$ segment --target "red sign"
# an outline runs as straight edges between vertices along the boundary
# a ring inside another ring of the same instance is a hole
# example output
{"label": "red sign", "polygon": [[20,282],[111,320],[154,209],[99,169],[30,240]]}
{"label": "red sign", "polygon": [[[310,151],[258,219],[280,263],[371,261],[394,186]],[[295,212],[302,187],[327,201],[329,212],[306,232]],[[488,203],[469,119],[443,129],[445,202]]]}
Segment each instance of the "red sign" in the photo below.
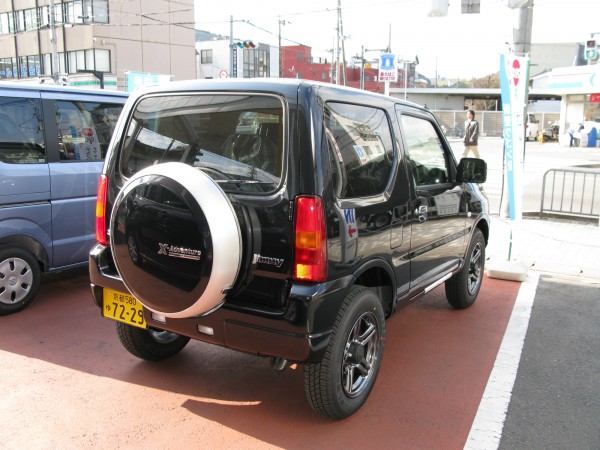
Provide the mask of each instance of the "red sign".
{"label": "red sign", "polygon": [[514,58],[512,66],[512,71],[513,85],[517,87],[520,77],[520,64],[519,60],[515,59]]}
{"label": "red sign", "polygon": [[352,238],[355,232],[356,233],[358,230],[356,228],[352,227],[352,225],[349,225],[348,230],[349,237],[351,237]]}
{"label": "red sign", "polygon": [[600,93],[595,93],[590,95],[590,102],[595,103],[600,103]]}

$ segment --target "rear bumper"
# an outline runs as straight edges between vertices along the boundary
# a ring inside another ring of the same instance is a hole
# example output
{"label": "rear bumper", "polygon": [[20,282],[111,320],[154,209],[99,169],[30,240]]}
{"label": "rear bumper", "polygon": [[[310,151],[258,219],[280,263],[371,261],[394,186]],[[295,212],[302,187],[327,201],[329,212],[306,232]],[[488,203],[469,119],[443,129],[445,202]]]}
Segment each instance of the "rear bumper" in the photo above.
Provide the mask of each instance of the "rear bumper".
{"label": "rear bumper", "polygon": [[[146,322],[152,327],[177,333],[198,340],[254,354],[280,357],[290,361],[305,362],[318,362],[323,358],[339,308],[345,296],[347,282],[339,282],[308,286],[292,286],[286,309],[281,311],[266,310],[245,307],[227,301],[221,308],[205,316],[181,319],[166,318],[164,323],[157,321],[150,310],[144,309]],[[103,287],[123,292],[128,292],[112,263],[112,257],[109,248],[98,245],[91,250],[89,265],[92,291],[95,303],[102,309]]]}

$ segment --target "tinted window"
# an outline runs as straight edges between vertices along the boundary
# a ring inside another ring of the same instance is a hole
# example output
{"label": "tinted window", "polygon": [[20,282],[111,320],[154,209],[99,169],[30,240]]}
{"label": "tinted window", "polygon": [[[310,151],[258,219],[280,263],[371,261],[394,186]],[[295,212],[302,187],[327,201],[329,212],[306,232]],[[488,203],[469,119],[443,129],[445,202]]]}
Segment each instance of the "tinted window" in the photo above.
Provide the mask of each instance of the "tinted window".
{"label": "tinted window", "polygon": [[245,95],[200,94],[180,96],[156,96],[143,99],[137,105],[128,126],[121,159],[121,171],[127,177],[150,165],[171,161],[183,162],[207,173],[226,191],[264,192],[272,190],[279,185],[282,172],[283,156],[283,108],[281,100],[273,96]]}
{"label": "tinted window", "polygon": [[328,145],[335,193],[338,198],[346,198],[371,196],[382,193],[385,189],[392,172],[393,154],[393,144],[388,120],[384,111],[372,107],[335,103],[327,103],[325,110],[325,132]]}
{"label": "tinted window", "polygon": [[56,114],[58,130],[58,139],[60,156],[60,160],[81,161],[95,161],[104,159],[117,120],[123,106],[109,103],[70,101],[56,101]]}
{"label": "tinted window", "polygon": [[0,97],[0,161],[5,163],[20,164],[31,164],[46,163],[46,158],[43,122],[39,100],[8,97]]}
{"label": "tinted window", "polygon": [[433,123],[421,118],[406,115],[402,115],[401,119],[407,146],[409,156],[415,181],[418,186],[429,185],[442,184],[450,181],[447,158],[442,144],[435,130]]}

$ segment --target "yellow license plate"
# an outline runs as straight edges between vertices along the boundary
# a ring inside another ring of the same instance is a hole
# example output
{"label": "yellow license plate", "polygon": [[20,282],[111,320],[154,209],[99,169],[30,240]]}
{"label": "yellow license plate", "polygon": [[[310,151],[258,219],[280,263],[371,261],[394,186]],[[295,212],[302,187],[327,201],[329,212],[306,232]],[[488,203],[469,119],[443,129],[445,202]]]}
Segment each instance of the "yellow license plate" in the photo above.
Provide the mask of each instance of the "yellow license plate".
{"label": "yellow license plate", "polygon": [[142,304],[132,295],[110,289],[104,288],[103,297],[103,316],[130,325],[142,328],[148,328],[144,317]]}

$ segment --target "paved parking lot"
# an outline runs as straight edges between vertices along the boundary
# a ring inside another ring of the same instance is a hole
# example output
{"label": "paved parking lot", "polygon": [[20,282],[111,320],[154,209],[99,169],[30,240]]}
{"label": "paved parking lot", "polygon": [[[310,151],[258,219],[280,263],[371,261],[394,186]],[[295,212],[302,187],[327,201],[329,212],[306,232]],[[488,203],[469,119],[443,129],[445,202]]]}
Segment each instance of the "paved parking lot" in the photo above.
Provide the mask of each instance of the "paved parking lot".
{"label": "paved parking lot", "polygon": [[[474,307],[464,311],[450,310],[441,287],[395,314],[387,321],[387,342],[381,373],[371,397],[359,412],[345,421],[332,422],[311,411],[304,397],[302,369],[294,366],[283,372],[272,371],[267,360],[192,341],[182,353],[163,363],[142,362],[125,351],[117,339],[114,323],[102,318],[91,298],[86,270],[47,276],[32,307],[16,315],[0,317],[0,414],[4,419],[0,447],[9,449],[122,448],[228,448],[345,449],[364,448],[393,449],[404,448],[461,449],[467,444],[474,449],[551,448],[597,449],[600,441],[600,385],[597,349],[600,338],[600,276],[596,261],[600,261],[600,228],[595,224],[527,218],[519,225],[512,257],[526,259],[531,271],[527,283],[539,278],[526,318],[519,303],[514,309],[522,284],[485,278],[480,297]],[[510,224],[494,215],[488,257],[506,258]],[[515,367],[497,366],[513,322],[524,324]],[[487,407],[489,385],[513,377],[504,391],[504,407]]]}
{"label": "paved parking lot", "polygon": [[279,373],[271,369],[267,360],[192,341],[182,353],[163,363],[147,363],[128,354],[118,342],[113,323],[102,317],[92,301],[85,272],[74,278],[63,276],[45,280],[37,300],[22,313],[0,318],[0,376],[4,381],[0,388],[0,416],[5,417],[0,447],[8,449],[39,448],[199,448],[362,448],[433,448],[460,449],[464,445],[495,359],[520,283],[486,279],[477,304],[463,311],[450,310],[441,287],[388,319],[386,349],[380,376],[371,397],[357,414],[340,423],[327,420],[313,413],[304,397],[302,372],[298,366]]}

